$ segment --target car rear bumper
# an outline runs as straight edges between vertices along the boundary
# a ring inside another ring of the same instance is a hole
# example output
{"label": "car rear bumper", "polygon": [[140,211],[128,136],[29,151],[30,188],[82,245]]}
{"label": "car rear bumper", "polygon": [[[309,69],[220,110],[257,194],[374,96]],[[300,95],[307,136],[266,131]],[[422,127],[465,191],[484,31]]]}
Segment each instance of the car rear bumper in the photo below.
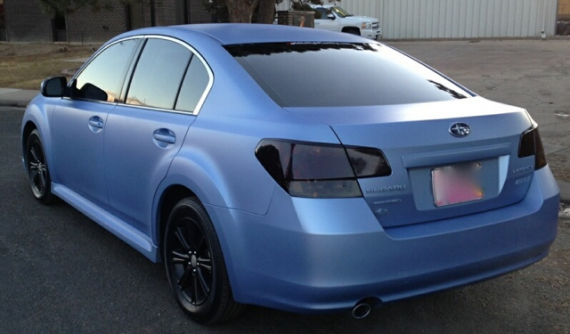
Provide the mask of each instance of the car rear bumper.
{"label": "car rear bumper", "polygon": [[277,189],[267,215],[259,216],[240,211],[208,206],[208,210],[216,222],[226,259],[235,300],[243,303],[260,305],[290,311],[311,313],[351,309],[359,301],[368,297],[387,302],[465,285],[491,278],[525,267],[545,257],[556,235],[559,191],[550,171],[547,167],[536,172],[527,196],[523,201],[507,207],[462,217],[404,227],[383,229],[363,199],[326,200],[291,198]]}

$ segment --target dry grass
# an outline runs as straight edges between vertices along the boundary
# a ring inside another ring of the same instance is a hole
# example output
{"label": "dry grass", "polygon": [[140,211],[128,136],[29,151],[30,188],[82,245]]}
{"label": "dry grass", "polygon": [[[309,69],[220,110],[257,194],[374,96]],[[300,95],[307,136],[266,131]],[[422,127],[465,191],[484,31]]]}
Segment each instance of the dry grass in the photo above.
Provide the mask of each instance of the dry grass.
{"label": "dry grass", "polygon": [[70,59],[84,58],[90,56],[98,46],[83,46],[52,44],[32,44],[10,43],[0,43],[0,87],[10,88],[33,89],[39,89],[40,83],[47,77],[62,75],[63,71],[78,68],[82,64],[77,62],[69,62]]}

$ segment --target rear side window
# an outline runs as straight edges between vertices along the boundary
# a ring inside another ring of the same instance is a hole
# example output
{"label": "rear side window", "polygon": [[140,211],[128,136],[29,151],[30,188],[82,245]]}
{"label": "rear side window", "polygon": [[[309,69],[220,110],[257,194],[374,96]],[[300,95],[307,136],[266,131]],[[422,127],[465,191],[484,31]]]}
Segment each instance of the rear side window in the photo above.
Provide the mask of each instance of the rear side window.
{"label": "rear side window", "polygon": [[135,69],[128,93],[126,103],[134,105],[146,106],[167,109],[173,109],[178,94],[182,79],[185,74],[192,57],[191,51],[187,48],[175,42],[163,39],[154,38],[148,40],[143,50]]}
{"label": "rear side window", "polygon": [[333,107],[401,104],[431,102],[466,98],[472,95],[451,81],[410,58],[388,47],[376,44],[332,43],[271,43],[267,44],[245,44],[224,46],[230,53],[275,102],[284,107]]}
{"label": "rear side window", "polygon": [[189,67],[183,82],[175,109],[181,111],[186,111],[191,113],[195,112],[200,100],[207,88],[210,80],[210,76],[206,67],[200,59],[196,55],[192,59]]}
{"label": "rear side window", "polygon": [[136,39],[131,39],[119,42],[110,46],[97,55],[76,78],[73,93],[73,97],[101,101],[115,102],[118,96],[119,90],[122,85],[124,76],[127,70],[130,65],[133,54],[140,40]]}

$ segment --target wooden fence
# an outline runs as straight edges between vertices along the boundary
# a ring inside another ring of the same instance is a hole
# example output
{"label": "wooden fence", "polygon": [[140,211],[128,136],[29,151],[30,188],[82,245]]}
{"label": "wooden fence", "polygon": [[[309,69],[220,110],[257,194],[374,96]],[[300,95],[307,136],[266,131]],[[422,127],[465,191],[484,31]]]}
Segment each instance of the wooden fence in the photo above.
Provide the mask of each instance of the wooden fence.
{"label": "wooden fence", "polygon": [[558,7],[558,19],[561,20],[570,20],[570,0],[559,0]]}

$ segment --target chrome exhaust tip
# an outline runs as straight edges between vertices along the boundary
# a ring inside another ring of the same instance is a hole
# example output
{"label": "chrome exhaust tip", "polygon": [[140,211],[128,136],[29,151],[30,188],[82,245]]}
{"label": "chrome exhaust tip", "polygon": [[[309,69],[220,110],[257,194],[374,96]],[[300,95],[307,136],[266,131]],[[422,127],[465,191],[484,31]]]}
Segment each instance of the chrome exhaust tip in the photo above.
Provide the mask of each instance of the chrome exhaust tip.
{"label": "chrome exhaust tip", "polygon": [[352,316],[356,319],[363,319],[367,317],[371,313],[372,309],[372,303],[368,300],[365,300],[358,302],[354,307],[351,312]]}

